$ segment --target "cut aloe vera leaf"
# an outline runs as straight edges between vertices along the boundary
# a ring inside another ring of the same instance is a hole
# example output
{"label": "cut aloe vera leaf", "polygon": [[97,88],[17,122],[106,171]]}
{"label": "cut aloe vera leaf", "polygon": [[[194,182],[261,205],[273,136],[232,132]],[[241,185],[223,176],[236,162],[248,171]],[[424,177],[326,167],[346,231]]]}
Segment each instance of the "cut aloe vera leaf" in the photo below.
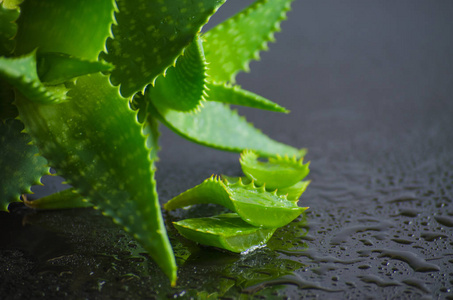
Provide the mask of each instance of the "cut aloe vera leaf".
{"label": "cut aloe vera leaf", "polygon": [[267,50],[267,43],[274,41],[274,33],[280,30],[280,22],[286,19],[286,13],[290,8],[290,4],[293,0],[258,0],[238,14],[213,28],[203,35],[205,53],[210,69],[209,73],[215,82],[234,82],[236,74],[242,70],[249,71],[249,63],[252,59],[259,60],[259,51]]}
{"label": "cut aloe vera leaf", "polygon": [[37,1],[24,1],[20,6],[20,16],[17,21],[18,27],[18,32],[16,38],[16,44],[15,55],[24,55],[38,48],[40,52],[59,52],[93,61],[97,60],[100,52],[105,49],[105,43],[107,38],[110,34],[111,25],[113,22],[113,12],[115,8],[115,1],[111,0],[98,0],[94,1],[90,0],[41,0]]}
{"label": "cut aloe vera leaf", "polygon": [[111,70],[113,66],[101,61],[91,61],[75,57],[66,54],[53,52],[51,53],[39,53],[38,56],[37,70],[39,78],[43,83],[54,85],[59,84],[79,76],[100,72],[105,72]]}
{"label": "cut aloe vera leaf", "polygon": [[265,185],[269,189],[273,190],[293,186],[307,176],[309,172],[309,162],[303,165],[303,159],[298,159],[295,157],[290,158],[287,156],[282,157],[278,155],[276,158],[269,158],[267,163],[259,161],[256,152],[250,151],[244,151],[241,155],[240,163],[243,171],[246,176],[260,186]]}
{"label": "cut aloe vera leaf", "polygon": [[172,223],[181,235],[200,244],[224,249],[233,252],[239,253],[253,250],[260,247],[264,246],[274,233],[277,228],[262,228],[253,226],[243,221],[236,213],[229,213],[210,217],[187,219]]}
{"label": "cut aloe vera leaf", "polygon": [[199,106],[201,101],[205,101],[206,87],[206,63],[204,58],[201,40],[197,37],[185,50],[183,55],[178,58],[175,67],[170,67],[167,71],[165,77],[161,76],[157,78],[154,86],[148,86],[147,91],[151,99],[155,102],[161,103],[172,109],[179,111],[193,111]]}
{"label": "cut aloe vera leaf", "polygon": [[60,175],[84,197],[128,232],[142,245],[174,284],[176,279],[176,264],[161,212],[155,185],[153,161],[150,160],[151,150],[146,147],[147,138],[142,132],[142,124],[138,124],[136,112],[131,110],[127,99],[121,97],[118,88],[111,85],[107,76],[96,74],[79,77],[68,93],[72,100],[57,104],[43,104],[29,101],[19,95],[16,100],[20,118],[24,123],[28,132],[44,156]]}
{"label": "cut aloe vera leaf", "polygon": [[296,202],[288,201],[285,196],[279,196],[275,193],[267,192],[264,187],[258,188],[253,183],[245,184],[240,180],[234,184],[227,184],[215,177],[211,177],[199,185],[179,195],[167,202],[164,206],[165,209],[170,210],[196,204],[210,203],[222,205],[235,212],[246,222],[254,226],[272,228],[280,227],[286,225],[297,217],[308,208],[305,207],[298,207]]}
{"label": "cut aloe vera leaf", "polygon": [[36,146],[30,145],[31,139],[26,133],[23,133],[24,126],[19,120],[9,119],[4,122],[0,119],[0,184],[0,211],[7,211],[9,204],[13,202],[19,202],[21,194],[32,193],[30,189],[32,185],[41,185],[40,181],[42,176],[50,174],[46,159],[38,155],[38,150]]}
{"label": "cut aloe vera leaf", "polygon": [[301,196],[306,190],[311,181],[307,180],[308,181],[301,181],[291,186],[283,188],[277,189],[277,194],[280,195],[286,195],[286,198],[291,201],[298,201]]}
{"label": "cut aloe vera leaf", "polygon": [[233,85],[222,83],[211,83],[207,85],[208,89],[208,101],[213,101],[236,105],[244,106],[272,111],[285,113],[289,113],[289,111],[283,107],[263,97],[246,90],[242,89],[237,85]]}
{"label": "cut aloe vera leaf", "polygon": [[64,85],[50,86],[45,86],[40,80],[38,76],[37,70],[36,53],[32,51],[30,54],[20,57],[8,58],[0,57],[0,77],[20,91],[20,93],[32,101],[44,103],[55,103],[63,101],[66,99],[67,90]]}
{"label": "cut aloe vera leaf", "polygon": [[24,204],[28,207],[39,210],[52,210],[61,209],[82,208],[91,207],[94,205],[89,202],[82,196],[73,188],[71,188],[34,200],[24,199]]}
{"label": "cut aloe vera leaf", "polygon": [[161,103],[154,102],[150,105],[151,113],[155,115],[165,125],[181,136],[189,140],[202,145],[232,152],[240,152],[246,149],[252,149],[263,156],[275,156],[278,154],[301,157],[306,154],[306,149],[298,149],[278,142],[270,138],[257,129],[243,117],[239,116],[236,111],[231,110],[228,106],[222,103],[208,101],[203,104],[199,111],[193,112],[182,112],[170,109]]}
{"label": "cut aloe vera leaf", "polygon": [[[300,197],[305,191],[311,181],[301,181],[293,185],[285,188],[277,189],[276,191],[278,196],[285,196],[290,201],[298,201]],[[225,175],[221,175],[221,179],[222,178],[226,184],[234,184],[241,180],[243,184],[250,184],[252,181],[247,177],[233,177]],[[275,190],[271,190],[266,187],[267,192],[274,192]]]}
{"label": "cut aloe vera leaf", "polygon": [[115,14],[116,24],[112,26],[113,38],[109,38],[106,43],[107,53],[102,53],[101,57],[116,66],[110,78],[113,85],[120,85],[121,95],[128,96],[144,89],[148,84],[153,83],[159,75],[164,74],[169,67],[175,64],[176,60],[193,40],[210,18],[226,0],[210,0],[188,1],[175,0],[155,1],[143,1],[139,3],[127,0],[117,0],[118,10]]}

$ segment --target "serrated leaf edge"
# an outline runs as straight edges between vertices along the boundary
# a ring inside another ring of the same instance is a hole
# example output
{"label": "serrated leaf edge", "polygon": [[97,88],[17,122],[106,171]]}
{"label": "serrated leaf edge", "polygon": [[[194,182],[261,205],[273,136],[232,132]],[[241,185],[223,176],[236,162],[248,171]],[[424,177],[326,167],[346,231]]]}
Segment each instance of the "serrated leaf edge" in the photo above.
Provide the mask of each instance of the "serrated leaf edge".
{"label": "serrated leaf edge", "polygon": [[[7,200],[6,206],[0,207],[0,211],[4,211],[9,212],[8,208],[9,204],[16,202],[22,202],[21,198],[26,198],[27,193],[30,195],[35,193],[31,190],[32,186],[43,186],[42,179],[45,175],[54,176],[50,171],[49,161],[44,156],[40,155],[39,148],[35,145],[30,136],[30,142],[26,145],[34,147],[38,150],[34,155],[39,156],[46,160],[46,162],[43,166],[44,171],[39,176],[39,178],[35,178],[32,182],[28,182],[27,186],[20,188],[11,199]],[[13,118],[19,122],[25,127],[19,133],[29,136],[28,132],[27,132],[25,124],[20,120],[19,116]],[[14,106],[14,101],[13,104]]]}
{"label": "serrated leaf edge", "polygon": [[[15,60],[19,59],[32,58],[34,62],[37,80],[31,80],[27,79],[25,75],[14,77],[19,81],[21,81],[24,85],[29,87],[25,96],[32,101],[40,103],[59,103],[68,100],[67,95],[67,91],[61,95],[64,97],[58,97],[51,92],[47,89],[45,84],[39,80],[37,73],[37,58],[36,54],[37,52],[37,48],[28,54],[20,56],[10,57],[6,57],[0,56],[0,59],[10,59]],[[11,84],[15,89],[20,91],[20,89],[16,87],[15,83],[10,81],[7,77],[3,79]],[[32,96],[32,98],[28,97]]]}
{"label": "serrated leaf edge", "polygon": [[[155,86],[156,79],[160,76],[165,76],[165,75],[170,67],[175,67],[178,59],[183,55],[185,51],[192,41],[189,41],[185,47],[183,47],[179,54],[177,54],[171,63],[159,73],[154,77],[150,79],[148,83],[143,85],[143,86],[129,96],[130,97],[137,93],[142,92],[140,93],[145,94],[146,88],[150,85]],[[113,33],[113,26],[118,26],[118,23],[116,19],[116,13],[120,13],[118,7],[115,0],[115,5],[114,9],[112,13],[112,17],[113,21],[110,27],[110,35],[109,37],[113,40],[115,40],[115,37]],[[213,13],[203,21],[203,25],[200,26],[196,34],[199,35],[204,25],[208,23],[212,16],[216,13],[223,3],[218,6],[218,7],[214,8]],[[107,38],[104,44],[104,51],[107,55],[108,52],[107,45]],[[112,86],[115,86],[111,81],[111,76],[109,76],[109,81]],[[122,83],[118,84],[119,90],[121,96],[121,84]],[[194,111],[198,111],[195,108]]]}
{"label": "serrated leaf edge", "polygon": [[[260,52],[269,50],[268,44],[276,41],[275,34],[276,33],[281,31],[281,27],[280,23],[287,19],[287,14],[291,9],[291,4],[289,1],[281,12],[280,16],[275,23],[272,29],[255,52],[253,52],[252,56],[241,65],[242,69],[237,70],[230,75],[229,82],[234,83],[236,82],[236,76],[239,72],[243,71],[249,74],[250,70],[250,64],[252,60],[261,61]],[[241,18],[251,13],[251,12],[255,7],[259,7],[272,0],[265,0],[261,1],[257,1],[247,8],[234,16],[228,19],[222,23],[216,26],[219,30],[226,26],[229,23],[233,23],[237,19]],[[220,83],[218,82],[213,80],[213,83]]]}

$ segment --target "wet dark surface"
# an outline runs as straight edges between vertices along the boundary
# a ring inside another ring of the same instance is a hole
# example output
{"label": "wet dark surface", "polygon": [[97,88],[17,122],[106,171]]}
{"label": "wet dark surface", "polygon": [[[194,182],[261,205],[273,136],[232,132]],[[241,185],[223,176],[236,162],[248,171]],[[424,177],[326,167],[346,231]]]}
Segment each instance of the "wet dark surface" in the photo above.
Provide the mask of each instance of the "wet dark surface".
{"label": "wet dark surface", "polygon": [[[179,266],[179,280],[176,288],[171,288],[167,280],[153,262],[131,238],[98,212],[90,209],[67,210],[56,212],[36,212],[15,204],[10,214],[0,213],[0,299],[47,298],[99,299],[176,298],[254,298],[385,299],[453,299],[453,57],[453,25],[451,21],[452,3],[448,1],[340,1],[296,1],[294,8],[270,52],[262,54],[262,62],[251,64],[253,74],[242,75],[239,79],[243,86],[276,101],[292,110],[290,116],[242,109],[256,125],[275,138],[296,146],[310,148],[306,159],[311,161],[310,186],[300,200],[301,205],[310,207],[305,216],[277,231],[266,247],[242,256],[200,247],[179,237],[173,228],[168,226]],[[162,203],[214,174],[241,175],[238,155],[204,148],[184,141],[167,130],[163,130],[161,158],[157,171],[158,190]],[[181,217],[213,214],[223,209],[213,206],[166,214],[167,223]],[[231,1],[231,9],[243,5]]]}

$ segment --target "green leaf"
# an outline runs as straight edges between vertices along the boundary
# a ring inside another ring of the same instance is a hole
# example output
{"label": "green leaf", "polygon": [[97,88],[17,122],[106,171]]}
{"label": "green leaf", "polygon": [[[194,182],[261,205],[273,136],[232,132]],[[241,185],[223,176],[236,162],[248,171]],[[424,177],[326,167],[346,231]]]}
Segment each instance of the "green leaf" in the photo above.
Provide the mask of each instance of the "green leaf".
{"label": "green leaf", "polygon": [[[270,189],[264,184],[266,191],[271,192],[276,192],[278,196],[285,196],[289,201],[293,201],[297,202],[302,194],[304,193],[311,181],[301,181],[289,187],[282,188],[276,189]],[[225,182],[225,180],[230,184],[234,184],[241,180],[243,184],[247,185],[253,182],[247,177],[233,177],[225,175],[221,175],[221,177]],[[260,186],[255,183],[256,186]]]}
{"label": "green leaf", "polygon": [[241,155],[240,163],[243,171],[246,176],[260,186],[265,184],[267,188],[272,190],[289,187],[299,182],[309,174],[309,162],[303,165],[303,159],[298,159],[295,157],[290,158],[287,156],[282,157],[278,155],[276,158],[269,158],[267,162],[262,162],[258,160],[258,155],[252,151],[244,151]]}
{"label": "green leaf", "polygon": [[148,136],[147,137],[147,141],[146,143],[148,148],[151,150],[150,155],[150,159],[154,161],[159,161],[158,154],[159,149],[160,151],[159,140],[160,133],[159,128],[159,123],[157,119],[153,116],[150,114],[148,114],[146,119],[146,123],[144,124],[143,133]]}
{"label": "green leaf", "polygon": [[46,103],[54,103],[64,101],[66,98],[67,89],[63,85],[55,86],[45,86],[40,80],[37,73],[36,53],[34,51],[26,56],[11,58],[0,57],[0,77],[16,88],[25,96],[32,101]]}
{"label": "green leaf", "polygon": [[42,210],[67,209],[74,208],[79,208],[92,207],[93,205],[76,192],[75,188],[70,188],[35,200],[31,200],[24,199],[24,204],[28,207],[35,209]]}
{"label": "green leaf", "polygon": [[40,180],[43,175],[49,174],[49,168],[45,159],[38,155],[38,150],[36,146],[30,145],[31,139],[28,135],[22,132],[24,128],[23,124],[19,121],[14,119],[9,119],[4,122],[0,121],[0,179],[0,211],[7,211],[9,203],[20,201],[20,194],[32,193],[30,189],[32,185],[41,184]]}
{"label": "green leaf", "polygon": [[285,195],[288,200],[297,202],[303,193],[304,193],[311,181],[309,180],[306,181],[301,181],[291,186],[280,188],[277,190],[277,194],[280,195]]}
{"label": "green leaf", "polygon": [[286,18],[286,13],[290,8],[290,4],[293,0],[259,0],[235,16],[218,25],[203,35],[205,55],[210,67],[209,75],[217,82],[234,82],[236,74],[242,70],[249,71],[249,63],[252,59],[259,60],[259,51],[267,49],[267,43],[274,40],[274,32],[280,30],[280,22]]}
{"label": "green leaf", "polygon": [[176,268],[174,256],[167,236],[156,192],[153,163],[150,159],[150,151],[146,146],[147,137],[142,134],[142,126],[137,122],[136,114],[129,107],[128,101],[120,96],[118,89],[111,86],[107,77],[100,74],[78,77],[75,85],[67,95],[72,99],[63,103],[51,105],[35,103],[20,97],[16,100],[20,117],[42,153],[61,176],[80,194],[106,215],[112,217],[116,223],[120,224],[138,240],[171,280],[173,284],[176,279]]}
{"label": "green leaf", "polygon": [[13,39],[17,31],[17,26],[15,22],[19,15],[19,10],[15,9],[11,9],[5,8],[4,4],[0,2],[0,29],[1,27],[0,34],[0,56],[6,56],[10,55],[13,51],[15,43]]}
{"label": "green leaf", "polygon": [[115,85],[120,85],[121,95],[129,96],[145,88],[149,84],[154,82],[158,75],[164,74],[168,67],[175,64],[177,59],[200,31],[202,27],[226,0],[219,0],[183,1],[179,0],[139,1],[117,0],[118,11],[115,15],[117,24],[112,26],[113,38],[107,39],[107,53],[103,53],[102,58],[116,66],[111,76],[111,82]]}
{"label": "green leaf", "polygon": [[185,50],[183,55],[177,61],[175,67],[170,67],[167,71],[165,77],[161,76],[157,78],[154,87],[150,86],[146,89],[149,96],[154,102],[158,102],[172,109],[180,111],[188,111],[195,110],[204,99],[206,86],[206,64],[204,58],[201,40],[197,37]]}
{"label": "green leaf", "polygon": [[37,1],[24,1],[20,7],[21,14],[17,22],[18,26],[18,33],[16,39],[16,44],[15,55],[24,55],[38,48],[40,52],[59,52],[93,61],[97,60],[99,53],[105,49],[105,43],[107,38],[110,34],[110,30],[113,19],[113,13],[115,6],[114,0],[98,0],[94,1],[90,0],[41,0]]}
{"label": "green leaf", "polygon": [[5,8],[12,9],[18,9],[18,6],[24,1],[22,0],[3,0],[3,4]]}
{"label": "green leaf", "polygon": [[204,245],[212,246],[228,250],[234,252],[239,253],[252,250],[265,245],[277,228],[262,228],[253,226],[243,221],[236,213],[229,213],[211,217],[188,219],[172,223],[180,234],[189,239]]}
{"label": "green leaf", "polygon": [[236,112],[231,110],[228,106],[221,103],[208,101],[203,106],[199,111],[193,112],[181,112],[169,109],[160,103],[154,102],[150,106],[151,112],[155,115],[168,127],[183,137],[187,139],[202,145],[228,151],[240,152],[246,149],[252,149],[263,156],[276,156],[277,154],[301,157],[305,155],[306,149],[297,149],[273,140],[254,127],[243,118],[239,116]]}
{"label": "green leaf", "polygon": [[167,202],[164,206],[165,209],[170,210],[196,204],[212,203],[221,205],[235,212],[246,222],[254,226],[270,228],[274,228],[284,226],[296,218],[308,208],[302,207],[298,207],[296,203],[292,201],[288,201],[284,196],[279,196],[275,193],[269,193],[263,187],[259,188],[254,185],[253,182],[247,185],[239,181],[233,184],[211,177],[199,185],[179,195]]}
{"label": "green leaf", "polygon": [[220,102],[229,104],[245,106],[279,112],[285,113],[289,113],[289,111],[283,107],[263,97],[246,90],[242,89],[237,85],[232,85],[224,83],[212,83],[208,85],[208,98],[205,100]]}
{"label": "green leaf", "polygon": [[159,130],[159,123],[157,119],[153,115],[148,112],[148,108],[149,104],[141,92],[134,95],[130,105],[133,110],[137,111],[137,118],[139,123],[143,124],[143,133],[147,138],[146,144],[149,149],[151,149],[150,158],[152,161],[156,161],[159,159],[157,154],[160,149],[159,142],[160,131]]}
{"label": "green leaf", "polygon": [[52,85],[60,84],[79,76],[100,72],[105,72],[111,70],[113,66],[100,61],[90,61],[61,53],[38,53],[38,67],[37,69],[38,75],[41,81]]}

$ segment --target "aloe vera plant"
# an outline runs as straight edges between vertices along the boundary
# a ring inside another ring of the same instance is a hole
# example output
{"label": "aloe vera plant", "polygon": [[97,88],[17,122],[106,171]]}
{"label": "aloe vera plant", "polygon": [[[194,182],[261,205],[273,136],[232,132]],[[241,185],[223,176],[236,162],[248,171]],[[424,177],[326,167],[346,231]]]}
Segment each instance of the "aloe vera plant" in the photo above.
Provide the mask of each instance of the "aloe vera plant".
{"label": "aloe vera plant", "polygon": [[[235,84],[235,75],[241,71],[248,71],[248,65],[271,40],[290,7],[291,0],[259,0],[240,13],[203,34],[200,29],[226,0],[183,1],[179,0],[95,0],[4,0],[0,5],[0,168],[0,210],[7,210],[11,202],[20,201],[20,195],[30,193],[31,185],[40,184],[41,176],[48,175],[50,166],[74,188],[29,206],[54,208],[92,205],[121,226],[139,241],[174,284],[176,280],[176,264],[161,213],[154,177],[160,122],[183,137],[200,144],[225,150],[238,152],[250,148],[262,156],[285,155],[303,157],[305,151],[275,141],[263,134],[230,108],[229,103],[282,112],[287,112],[284,108]],[[245,191],[253,187],[237,183]],[[225,185],[232,190],[234,185]]]}

